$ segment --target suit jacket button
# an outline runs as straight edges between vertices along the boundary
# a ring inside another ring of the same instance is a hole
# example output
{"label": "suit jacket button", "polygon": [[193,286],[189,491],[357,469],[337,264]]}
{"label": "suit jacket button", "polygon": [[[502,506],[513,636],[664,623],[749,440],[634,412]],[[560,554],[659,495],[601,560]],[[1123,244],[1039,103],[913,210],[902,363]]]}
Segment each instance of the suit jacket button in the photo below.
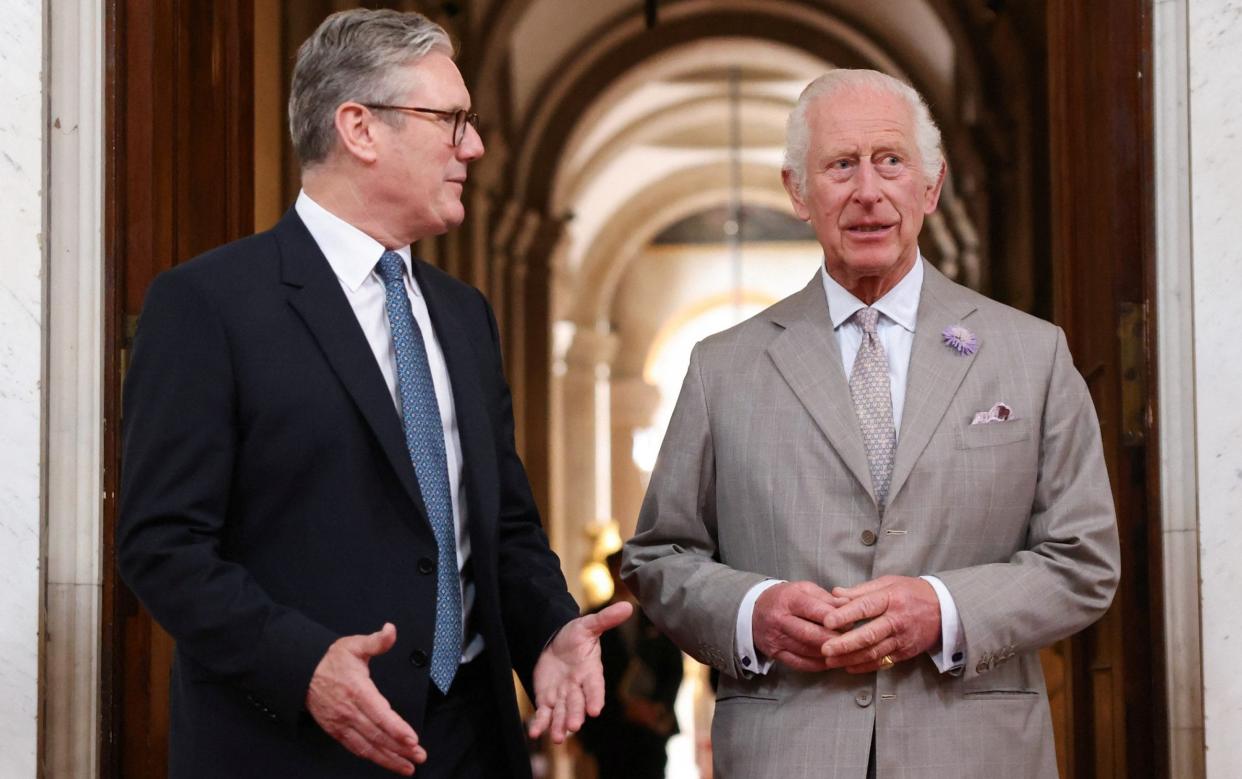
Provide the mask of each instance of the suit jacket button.
{"label": "suit jacket button", "polygon": [[868,690],[860,690],[855,697],[855,701],[858,706],[864,708],[869,706],[872,701],[872,693]]}
{"label": "suit jacket button", "polygon": [[415,649],[409,656],[409,661],[416,667],[422,668],[426,666],[428,661],[428,656],[424,651]]}
{"label": "suit jacket button", "polygon": [[860,538],[861,542],[864,546],[872,546],[876,543],[877,537],[875,533],[872,530],[869,529],[862,531]]}
{"label": "suit jacket button", "polygon": [[434,564],[430,558],[426,557],[421,557],[417,563],[417,569],[420,574],[425,575],[431,574],[434,570]]}

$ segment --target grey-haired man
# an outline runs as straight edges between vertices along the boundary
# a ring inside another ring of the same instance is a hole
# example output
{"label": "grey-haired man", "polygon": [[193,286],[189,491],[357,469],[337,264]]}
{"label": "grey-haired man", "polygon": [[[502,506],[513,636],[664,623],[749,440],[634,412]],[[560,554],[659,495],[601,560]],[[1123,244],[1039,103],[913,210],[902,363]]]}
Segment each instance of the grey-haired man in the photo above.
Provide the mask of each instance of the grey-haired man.
{"label": "grey-haired man", "polygon": [[824,253],[824,265],[804,289],[752,318],[697,345],[626,558],[624,574],[649,616],[689,653],[722,671],[712,735],[716,777],[859,779],[870,777],[1056,778],[1054,744],[1038,650],[1088,625],[1110,604],[1120,561],[1114,513],[1094,409],[1059,329],[952,283],[920,257],[917,240],[925,216],[936,208],[945,173],[938,132],[922,99],[907,85],[875,71],[838,70],[808,85],[790,119],[784,180],[796,214],[813,226]]}

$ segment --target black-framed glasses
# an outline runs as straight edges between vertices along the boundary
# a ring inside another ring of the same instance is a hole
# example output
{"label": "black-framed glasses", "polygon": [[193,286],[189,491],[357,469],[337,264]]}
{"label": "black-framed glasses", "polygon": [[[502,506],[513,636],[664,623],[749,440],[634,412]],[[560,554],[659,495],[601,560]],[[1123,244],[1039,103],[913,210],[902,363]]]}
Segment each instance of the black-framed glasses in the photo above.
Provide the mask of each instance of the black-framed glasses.
{"label": "black-framed glasses", "polygon": [[386,110],[407,111],[433,115],[453,122],[453,142],[454,146],[460,145],[465,135],[465,129],[468,124],[478,131],[479,127],[479,118],[477,113],[468,111],[464,109],[450,110],[383,104],[362,104],[368,108],[374,110]]}

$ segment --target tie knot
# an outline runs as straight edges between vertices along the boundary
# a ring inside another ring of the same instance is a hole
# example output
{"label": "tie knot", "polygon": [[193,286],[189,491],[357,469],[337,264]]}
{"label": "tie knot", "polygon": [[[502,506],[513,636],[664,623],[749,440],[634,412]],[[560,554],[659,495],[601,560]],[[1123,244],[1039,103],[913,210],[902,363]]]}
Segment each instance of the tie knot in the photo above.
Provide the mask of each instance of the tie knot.
{"label": "tie knot", "polygon": [[385,251],[382,256],[377,266],[380,274],[385,283],[401,282],[404,263],[401,255],[393,251]]}
{"label": "tie knot", "polygon": [[857,311],[854,316],[859,325],[861,326],[865,334],[870,335],[875,335],[879,314],[878,310],[870,307],[865,307]]}

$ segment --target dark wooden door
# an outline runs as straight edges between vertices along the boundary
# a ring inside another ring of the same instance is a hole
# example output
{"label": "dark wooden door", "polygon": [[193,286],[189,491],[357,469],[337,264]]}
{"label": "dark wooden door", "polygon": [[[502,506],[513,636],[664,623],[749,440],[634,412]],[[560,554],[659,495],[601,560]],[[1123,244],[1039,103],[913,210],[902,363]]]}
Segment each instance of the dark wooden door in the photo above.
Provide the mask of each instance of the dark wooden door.
{"label": "dark wooden door", "polygon": [[103,648],[101,776],[140,779],[163,777],[167,774],[168,684],[172,644],[115,574],[113,542],[119,465],[120,391],[127,345],[147,287],[156,274],[207,249],[251,232],[253,221],[252,40],[253,12],[251,0],[108,0],[107,9],[105,215],[106,333]]}
{"label": "dark wooden door", "polygon": [[1059,755],[1065,779],[1153,777],[1166,775],[1165,711],[1163,706],[1160,603],[1161,575],[1152,386],[1144,380],[1152,360],[1150,331],[1154,257],[1149,3],[1138,0],[1051,0],[1047,5],[1048,138],[1053,318],[1066,330],[1075,362],[1087,381],[1100,418],[1104,446],[1117,509],[1122,553],[1122,579],[1114,604],[1101,622],[1048,653],[1062,686],[1054,700],[1060,722]]}

